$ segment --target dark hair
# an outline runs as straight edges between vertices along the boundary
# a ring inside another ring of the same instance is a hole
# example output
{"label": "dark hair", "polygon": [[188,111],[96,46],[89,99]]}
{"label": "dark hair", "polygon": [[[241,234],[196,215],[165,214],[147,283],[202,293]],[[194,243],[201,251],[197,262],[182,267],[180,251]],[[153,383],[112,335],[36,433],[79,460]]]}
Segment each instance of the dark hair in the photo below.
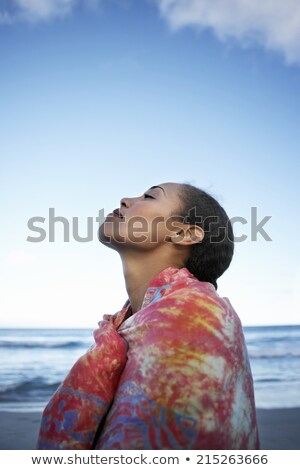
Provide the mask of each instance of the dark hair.
{"label": "dark hair", "polygon": [[187,223],[200,226],[205,232],[202,242],[198,243],[192,245],[190,255],[186,263],[186,268],[196,277],[201,281],[210,282],[217,288],[217,284],[216,280],[224,273],[231,263],[234,249],[233,232],[231,223],[225,211],[217,201],[210,195],[204,191],[189,184],[184,183],[181,186],[180,198],[182,202],[179,215],[184,218],[184,222]]}

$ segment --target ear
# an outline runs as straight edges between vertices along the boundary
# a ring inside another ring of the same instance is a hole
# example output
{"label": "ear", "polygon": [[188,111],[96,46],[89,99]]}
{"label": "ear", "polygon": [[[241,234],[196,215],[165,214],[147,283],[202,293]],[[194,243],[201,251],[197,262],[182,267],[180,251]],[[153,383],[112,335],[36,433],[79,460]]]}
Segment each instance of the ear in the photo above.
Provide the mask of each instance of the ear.
{"label": "ear", "polygon": [[180,224],[177,227],[176,233],[169,239],[174,243],[180,245],[192,245],[197,243],[201,243],[204,238],[205,234],[204,230],[200,227],[196,225]]}

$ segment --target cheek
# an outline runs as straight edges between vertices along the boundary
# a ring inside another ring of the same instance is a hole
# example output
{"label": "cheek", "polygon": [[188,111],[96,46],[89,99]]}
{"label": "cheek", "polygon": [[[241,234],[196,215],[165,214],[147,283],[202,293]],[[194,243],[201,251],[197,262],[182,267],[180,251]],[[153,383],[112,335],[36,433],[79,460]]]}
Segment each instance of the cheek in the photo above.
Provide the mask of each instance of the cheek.
{"label": "cheek", "polygon": [[149,237],[151,242],[154,243],[160,243],[165,241],[166,240],[166,236],[168,235],[166,227],[166,222],[165,217],[161,216],[157,216],[151,223],[149,229]]}
{"label": "cheek", "polygon": [[148,219],[145,217],[140,216],[136,216],[131,218],[127,220],[125,224],[120,224],[119,230],[119,234],[124,241],[132,245],[141,246],[146,246],[146,245],[150,248],[155,246],[155,245],[164,241],[167,232],[166,230],[164,218],[161,216]]}
{"label": "cheek", "polygon": [[126,226],[122,230],[122,234],[126,241],[133,245],[139,245],[147,243],[149,239],[149,230],[150,224],[146,217],[140,216],[130,217],[126,222]]}
{"label": "cheek", "polygon": [[152,212],[149,211],[145,220],[140,226],[144,227],[144,232],[148,239],[148,242],[152,244],[162,243],[166,241],[170,235],[171,232],[168,228],[169,222],[168,223],[169,218],[169,214],[165,214],[157,210]]}

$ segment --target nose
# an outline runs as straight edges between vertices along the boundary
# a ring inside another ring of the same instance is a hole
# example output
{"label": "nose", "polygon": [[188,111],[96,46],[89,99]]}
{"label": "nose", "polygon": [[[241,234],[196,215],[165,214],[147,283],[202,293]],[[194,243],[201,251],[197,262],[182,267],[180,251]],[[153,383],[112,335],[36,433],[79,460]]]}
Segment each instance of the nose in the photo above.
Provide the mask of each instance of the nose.
{"label": "nose", "polygon": [[127,209],[130,205],[130,198],[125,197],[121,199],[120,204],[121,207],[126,207]]}

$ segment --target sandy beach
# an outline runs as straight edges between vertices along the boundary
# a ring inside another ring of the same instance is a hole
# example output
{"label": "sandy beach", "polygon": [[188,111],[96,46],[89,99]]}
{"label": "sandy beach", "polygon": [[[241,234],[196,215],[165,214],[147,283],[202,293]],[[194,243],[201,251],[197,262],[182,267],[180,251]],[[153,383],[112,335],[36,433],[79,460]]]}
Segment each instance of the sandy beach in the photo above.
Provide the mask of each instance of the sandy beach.
{"label": "sandy beach", "polygon": [[[257,413],[261,444],[261,448],[265,450],[277,449],[278,450],[296,450],[300,449],[300,408],[290,408],[288,409],[273,409],[269,410],[259,409]],[[24,413],[18,412],[10,412],[0,411],[1,428],[0,435],[0,450],[31,450],[35,449],[40,422],[41,414],[33,412]]]}

